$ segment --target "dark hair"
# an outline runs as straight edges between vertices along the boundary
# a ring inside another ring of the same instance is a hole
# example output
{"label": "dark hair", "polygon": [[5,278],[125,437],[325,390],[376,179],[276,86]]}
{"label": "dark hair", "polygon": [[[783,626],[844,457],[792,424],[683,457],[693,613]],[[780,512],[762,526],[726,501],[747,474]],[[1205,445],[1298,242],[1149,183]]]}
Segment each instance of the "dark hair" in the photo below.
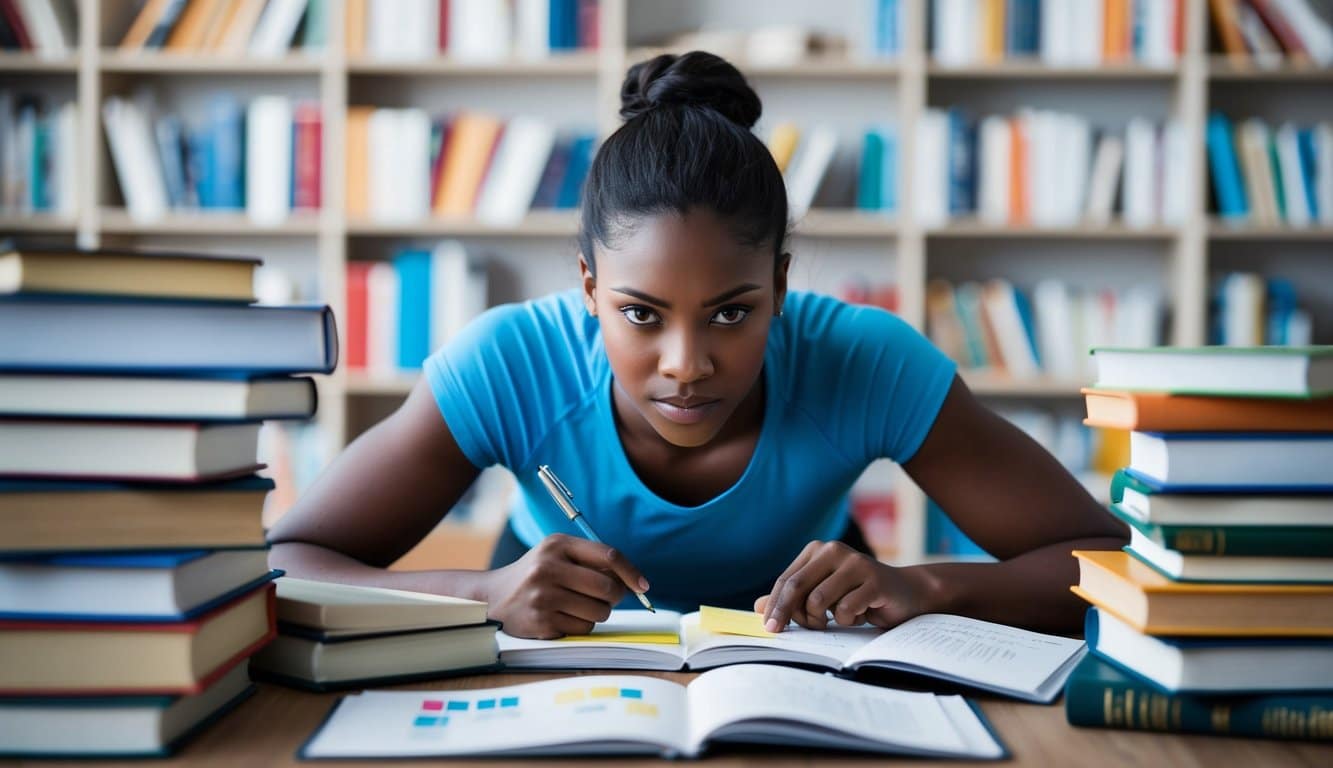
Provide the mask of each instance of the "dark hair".
{"label": "dark hair", "polygon": [[754,247],[771,245],[776,259],[782,252],[787,230],[787,201],[783,178],[769,149],[751,130],[763,110],[758,96],[735,67],[713,54],[697,51],[678,56],[665,54],[631,66],[621,88],[621,115],[627,121],[604,142],[593,160],[583,194],[579,245],[591,271],[595,272],[593,249],[596,243],[608,245],[640,216],[672,212],[683,215],[694,207],[710,209],[726,220],[740,241]]}

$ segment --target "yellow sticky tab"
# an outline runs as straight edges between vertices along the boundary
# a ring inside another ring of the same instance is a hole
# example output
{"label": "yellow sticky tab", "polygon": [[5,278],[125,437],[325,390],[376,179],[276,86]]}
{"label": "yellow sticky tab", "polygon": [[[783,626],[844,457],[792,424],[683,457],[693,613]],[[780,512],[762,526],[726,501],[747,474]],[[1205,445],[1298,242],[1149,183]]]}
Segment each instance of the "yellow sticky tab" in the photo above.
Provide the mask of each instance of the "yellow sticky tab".
{"label": "yellow sticky tab", "polygon": [[774,637],[775,633],[768,632],[763,625],[763,615],[750,611],[730,609],[701,605],[699,627],[706,632],[721,634],[729,634],[756,637]]}
{"label": "yellow sticky tab", "polygon": [[567,704],[583,700],[585,697],[585,690],[580,688],[561,691],[556,694],[555,699],[556,704]]}
{"label": "yellow sticky tab", "polygon": [[596,642],[600,643],[609,642],[645,644],[657,644],[680,645],[680,638],[678,633],[651,632],[607,632],[585,635],[575,635],[565,636],[557,639],[566,642]]}
{"label": "yellow sticky tab", "polygon": [[589,695],[591,699],[608,698],[615,698],[619,696],[619,688],[615,687],[593,687],[589,689]]}
{"label": "yellow sticky tab", "polygon": [[654,704],[651,704],[639,701],[632,701],[627,703],[626,708],[626,713],[632,715],[636,715],[652,717],[658,717],[659,713],[658,707]]}

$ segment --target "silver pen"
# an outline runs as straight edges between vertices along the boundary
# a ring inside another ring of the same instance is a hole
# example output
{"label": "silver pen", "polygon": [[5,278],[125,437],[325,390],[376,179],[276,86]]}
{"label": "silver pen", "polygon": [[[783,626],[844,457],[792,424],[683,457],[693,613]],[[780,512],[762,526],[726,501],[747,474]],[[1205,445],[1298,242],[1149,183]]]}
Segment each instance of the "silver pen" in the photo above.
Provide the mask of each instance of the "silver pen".
{"label": "silver pen", "polygon": [[[540,465],[538,471],[539,478],[548,492],[570,521],[577,526],[586,538],[597,543],[605,543],[595,532],[573,502],[573,495],[569,490],[555,475],[547,465]],[[646,596],[645,592],[640,591],[628,584],[642,605],[648,610],[655,613],[655,609]]]}

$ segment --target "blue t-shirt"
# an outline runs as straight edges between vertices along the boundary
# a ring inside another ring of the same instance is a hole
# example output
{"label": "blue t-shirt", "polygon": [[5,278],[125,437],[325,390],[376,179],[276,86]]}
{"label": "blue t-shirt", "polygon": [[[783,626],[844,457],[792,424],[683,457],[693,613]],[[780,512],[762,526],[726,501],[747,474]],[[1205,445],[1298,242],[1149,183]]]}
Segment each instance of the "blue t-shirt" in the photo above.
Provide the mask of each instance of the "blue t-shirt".
{"label": "blue t-shirt", "polygon": [[548,463],[569,488],[586,519],[607,543],[621,550],[649,579],[655,605],[687,611],[704,604],[749,608],[809,541],[839,539],[848,524],[848,490],[870,462],[883,457],[902,463],[914,456],[934,422],[953,378],[955,365],[903,320],[881,309],[855,306],[821,295],[790,291],[781,316],[773,318],[764,359],[765,404],[761,432],[747,469],[732,487],[701,506],[685,507],[664,500],[644,485],[629,463],[614,423],[611,372],[596,318],[588,314],[577,290],[489,310],[425,362],[425,373],[443,417],[464,454],[479,468],[499,464],[514,472],[520,485],[510,517],[518,537],[530,547],[552,532],[578,534],[544,490],[537,476],[537,466]]}

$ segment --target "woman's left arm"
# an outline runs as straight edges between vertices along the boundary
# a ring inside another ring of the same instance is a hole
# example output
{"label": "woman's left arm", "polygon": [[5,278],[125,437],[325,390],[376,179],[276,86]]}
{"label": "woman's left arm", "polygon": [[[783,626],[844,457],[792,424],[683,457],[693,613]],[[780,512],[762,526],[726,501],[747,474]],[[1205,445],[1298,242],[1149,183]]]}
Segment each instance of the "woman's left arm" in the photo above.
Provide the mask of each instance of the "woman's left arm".
{"label": "woman's left arm", "polygon": [[825,610],[832,610],[841,624],[865,619],[886,627],[923,613],[951,613],[1051,632],[1078,632],[1086,606],[1068,588],[1078,580],[1078,565],[1069,553],[1075,549],[1120,549],[1128,540],[1126,530],[1039,443],[979,403],[956,375],[930,432],[904,469],[974,542],[999,560],[994,563],[941,563],[900,567],[887,566],[835,542],[812,542],[775,583],[773,591],[756,603],[756,609],[782,627],[790,617],[807,626],[823,626]]}

